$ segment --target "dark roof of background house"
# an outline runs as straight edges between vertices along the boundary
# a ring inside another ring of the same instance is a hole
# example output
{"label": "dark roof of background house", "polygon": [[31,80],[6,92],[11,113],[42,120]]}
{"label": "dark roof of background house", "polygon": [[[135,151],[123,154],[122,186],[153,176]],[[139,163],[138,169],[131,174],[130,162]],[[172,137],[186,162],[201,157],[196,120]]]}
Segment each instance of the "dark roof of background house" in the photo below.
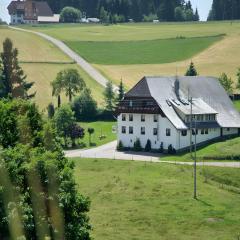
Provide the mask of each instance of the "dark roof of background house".
{"label": "dark roof of background house", "polygon": [[[201,77],[178,77],[180,84],[180,98],[185,100],[191,97],[197,99],[201,99],[213,109],[217,112],[217,120],[218,124],[222,127],[229,128],[240,128],[240,114],[235,108],[233,104],[228,95],[217,79],[212,77]],[[126,94],[126,97],[144,97],[149,94],[155,99],[159,106],[167,117],[171,122],[177,129],[185,129],[188,127],[186,125],[178,115],[171,104],[169,104],[169,100],[178,99],[175,90],[174,84],[176,80],[176,77],[144,77],[141,81]]]}

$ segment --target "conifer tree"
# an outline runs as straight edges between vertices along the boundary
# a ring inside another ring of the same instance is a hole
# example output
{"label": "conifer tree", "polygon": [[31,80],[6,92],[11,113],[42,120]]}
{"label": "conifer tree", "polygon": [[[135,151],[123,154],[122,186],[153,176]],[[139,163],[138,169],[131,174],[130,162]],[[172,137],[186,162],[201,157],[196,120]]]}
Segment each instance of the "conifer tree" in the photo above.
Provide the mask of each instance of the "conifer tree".
{"label": "conifer tree", "polygon": [[118,92],[118,96],[117,101],[121,101],[124,97],[125,92],[124,87],[122,79],[119,85]]}
{"label": "conifer tree", "polygon": [[194,15],[194,21],[199,21],[200,19],[197,7]]}
{"label": "conifer tree", "polygon": [[115,103],[115,94],[113,88],[112,82],[108,82],[105,89],[104,94],[105,102],[106,106],[106,110],[109,112],[113,112],[114,111]]}
{"label": "conifer tree", "polygon": [[3,52],[1,53],[2,65],[2,75],[3,73],[2,88],[3,96],[1,97],[7,97],[9,96],[15,98],[19,97],[24,99],[28,99],[33,97],[36,95],[34,94],[28,95],[28,91],[32,87],[34,83],[30,83],[26,82],[26,75],[25,75],[23,70],[22,69],[19,65],[18,58],[18,50],[15,48],[13,48],[13,44],[11,40],[8,38],[3,42]]}
{"label": "conifer tree", "polygon": [[189,67],[185,75],[186,76],[197,76],[198,74],[198,73],[195,67],[193,62],[191,62]]}

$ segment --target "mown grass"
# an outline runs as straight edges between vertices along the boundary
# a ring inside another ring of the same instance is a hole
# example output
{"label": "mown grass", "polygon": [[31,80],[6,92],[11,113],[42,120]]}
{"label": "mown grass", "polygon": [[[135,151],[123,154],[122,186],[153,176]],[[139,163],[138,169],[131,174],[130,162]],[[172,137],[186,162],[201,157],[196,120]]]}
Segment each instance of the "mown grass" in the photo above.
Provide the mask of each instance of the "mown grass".
{"label": "mown grass", "polygon": [[[4,27],[0,27],[0,51],[2,51],[2,43],[8,36],[13,42],[14,46],[18,48],[19,52],[19,60],[22,67],[27,76],[27,81],[31,82],[35,82],[32,92],[36,91],[36,95],[35,99],[34,99],[41,109],[44,110],[50,102],[57,104],[56,99],[52,97],[52,89],[50,84],[56,77],[58,72],[64,69],[69,68],[73,68],[77,69],[85,81],[87,86],[91,89],[93,96],[97,102],[101,105],[103,105],[103,87],[101,86],[94,80],[82,69],[63,53],[59,49],[49,42],[33,34],[14,30]],[[63,96],[63,101],[65,102],[68,100]]]}
{"label": "mown grass", "polygon": [[240,100],[236,100],[235,102],[234,100],[234,104],[237,110],[240,111]]}
{"label": "mown grass", "polygon": [[[214,143],[202,148],[197,151],[197,158],[199,161],[206,160],[218,160],[216,161],[225,160],[229,160],[231,161],[237,158],[239,159],[240,157],[240,138],[234,138],[236,139],[227,140],[220,142]],[[175,156],[166,156],[161,158],[161,160],[170,161],[192,161],[189,153],[182,153],[184,154],[179,154]]]}
{"label": "mown grass", "polygon": [[50,35],[58,39],[65,41],[111,41],[132,41],[147,40],[166,39],[180,37],[199,37],[216,35],[223,34],[229,34],[239,32],[240,28],[240,22],[235,22],[232,24],[229,22],[207,22],[203,23],[162,23],[158,24],[148,23],[119,24],[106,26],[98,24],[70,24],[48,25],[38,25],[32,27],[28,25],[19,27],[24,27],[35,31],[39,31]]}
{"label": "mown grass", "polygon": [[92,63],[98,64],[115,65],[119,64],[123,65],[136,64],[144,64],[167,63],[179,61],[187,59],[191,57],[209,47],[209,46],[222,39],[222,36],[216,36],[214,37],[188,38],[180,38],[161,40],[138,41],[106,42],[87,42],[75,41],[77,42],[68,41],[65,43],[69,46],[76,52],[87,60]]}
{"label": "mown grass", "polygon": [[[116,140],[116,133],[113,133],[112,129],[114,125],[115,126],[116,126],[116,122],[110,121],[98,121],[94,122],[81,122],[79,123],[81,127],[85,129],[85,134],[84,138],[79,141],[83,144],[83,148],[88,148],[97,147],[113,141]],[[95,130],[91,137],[91,144],[89,144],[89,139],[88,128],[92,128]]]}
{"label": "mown grass", "polygon": [[[159,239],[160,240],[200,240],[204,239],[221,240],[238,239],[240,233],[239,228],[240,221],[239,194],[225,189],[217,182],[207,181],[198,168],[198,194],[199,200],[197,201],[192,199],[193,187],[192,167],[170,165],[109,160],[75,159],[76,167],[75,176],[78,184],[80,192],[90,197],[91,201],[90,220],[93,226],[93,230],[92,234],[95,239],[102,240],[110,240],[114,239],[123,240],[127,239],[132,240],[140,239],[145,240]],[[228,169],[222,169],[222,172],[231,178],[232,171]],[[237,181],[240,170],[236,169],[236,173],[233,178]],[[211,173],[215,176],[221,175],[220,169]]]}

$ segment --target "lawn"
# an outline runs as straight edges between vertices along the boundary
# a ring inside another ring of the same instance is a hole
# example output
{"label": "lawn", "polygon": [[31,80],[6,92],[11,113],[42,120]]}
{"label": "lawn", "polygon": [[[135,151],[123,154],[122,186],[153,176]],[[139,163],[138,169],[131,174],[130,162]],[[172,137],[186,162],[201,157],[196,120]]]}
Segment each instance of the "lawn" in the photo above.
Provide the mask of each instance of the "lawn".
{"label": "lawn", "polygon": [[[113,126],[116,126],[116,122],[110,121],[112,122],[106,121],[99,121],[95,122],[91,122],[79,123],[81,124],[79,125],[85,129],[85,136],[81,141],[85,146],[87,148],[95,147],[100,146],[113,141],[116,140],[116,134],[112,131]],[[92,128],[95,130],[93,135],[91,137],[91,145],[89,145],[89,135],[87,131],[88,128]]]}
{"label": "lawn", "polygon": [[[209,145],[205,147],[198,150],[197,153],[197,157],[199,161],[206,160],[228,160],[232,161],[235,157],[240,158],[240,137],[233,139],[215,143]],[[174,156],[166,156],[161,158],[161,160],[170,161],[192,161],[189,153],[183,153],[185,154],[181,154]]]}
{"label": "lawn", "polygon": [[214,36],[216,37],[186,38],[182,39],[180,38],[160,40],[139,41],[105,42],[84,42],[78,41],[74,42],[70,41],[66,42],[72,49],[91,63],[98,64],[113,65],[117,65],[144,64],[167,63],[174,62],[184,60],[192,57],[198,53],[202,51],[223,38],[224,37],[218,36]]}
{"label": "lawn", "polygon": [[[176,74],[176,68],[179,75],[184,75],[191,60],[193,60],[200,75],[219,77],[222,72],[226,72],[235,82],[236,78],[236,72],[239,67],[240,49],[239,45],[240,37],[240,21],[235,21],[232,23],[227,21],[223,22],[193,23],[168,23],[152,24],[148,23],[134,24],[123,24],[106,26],[100,25],[69,24],[51,25],[42,25],[35,27],[26,26],[32,30],[40,31],[67,42],[77,42],[77,49],[81,41],[89,46],[93,43],[85,43],[93,40],[95,46],[98,41],[105,45],[104,49],[97,49],[91,56],[99,55],[99,51],[110,54],[103,55],[104,63],[109,62],[110,56],[116,56],[116,53],[110,52],[106,43],[107,41],[112,50],[113,42],[123,41],[123,45],[130,41],[150,40],[163,39],[182,37],[190,38],[212,36],[222,34],[226,34],[223,40],[219,41],[197,54],[192,55],[186,60],[178,60],[170,54],[169,58],[174,62],[170,63],[161,63],[157,56],[161,59],[162,55],[157,50],[153,56],[149,59],[145,61],[145,55],[141,60],[145,63],[149,61],[149,64],[142,64],[137,56],[137,61],[133,64],[127,65],[124,63],[116,65],[111,65],[118,62],[118,59],[114,59],[108,64],[94,64],[94,66],[115,83],[118,84],[120,79],[123,79],[125,85],[128,89],[134,85],[145,75],[164,75],[171,76]],[[132,61],[135,57],[127,54],[128,61]],[[152,64],[152,58],[158,59],[158,64]],[[139,48],[138,55],[143,50]],[[87,49],[82,51],[86,52],[91,50]],[[126,56],[121,56],[120,59],[121,59]]]}
{"label": "lawn", "polygon": [[237,110],[240,111],[240,100],[236,100],[235,102],[234,100],[234,104]]}
{"label": "lawn", "polygon": [[[93,226],[92,236],[96,239],[101,240],[110,240],[114,239],[123,240],[127,239],[132,240],[140,239],[145,240],[159,239],[160,240],[183,240],[187,239],[192,240],[200,240],[204,239],[219,240],[239,239],[240,232],[239,229],[240,220],[239,195],[235,191],[231,191],[219,181],[210,181],[210,178],[206,179],[203,174],[203,169],[198,168],[198,201],[192,199],[193,189],[192,167],[127,161],[107,160],[75,159],[76,168],[75,175],[81,193],[90,197],[91,203],[90,220]],[[218,177],[227,176],[231,184],[239,186],[240,169],[224,169],[220,170],[210,169],[212,178],[218,179]],[[205,167],[204,171],[209,170]]]}
{"label": "lawn", "polygon": [[[10,37],[14,44],[18,48],[19,52],[19,59],[22,67],[27,76],[27,80],[30,82],[35,82],[35,84],[31,91],[36,92],[35,102],[39,105],[40,109],[44,110],[51,101],[56,103],[56,99],[52,97],[52,90],[50,84],[56,77],[57,73],[62,70],[68,68],[76,68],[84,79],[88,88],[89,86],[95,99],[100,105],[103,105],[103,88],[84,71],[76,64],[71,61],[70,59],[51,43],[33,34],[12,30],[5,27],[0,27],[0,51],[2,51],[2,43],[6,37]],[[63,100],[66,101],[66,99],[63,95]]]}

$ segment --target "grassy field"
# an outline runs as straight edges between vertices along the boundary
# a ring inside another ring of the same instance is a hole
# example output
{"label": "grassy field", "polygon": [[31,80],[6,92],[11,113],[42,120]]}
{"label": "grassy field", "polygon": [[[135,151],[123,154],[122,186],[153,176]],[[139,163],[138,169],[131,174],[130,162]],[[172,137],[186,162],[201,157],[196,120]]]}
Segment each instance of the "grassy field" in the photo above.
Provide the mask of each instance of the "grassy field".
{"label": "grassy field", "polygon": [[142,239],[143,240],[151,240],[155,239],[162,240],[183,240],[187,239],[192,240],[200,240],[204,239],[219,240],[239,239],[240,210],[238,206],[239,202],[239,195],[234,191],[230,191],[229,186],[223,186],[221,179],[224,175],[224,179],[228,178],[228,183],[239,187],[239,169],[223,169],[219,170],[211,169],[198,169],[198,186],[199,200],[197,201],[192,199],[193,184],[192,171],[192,167],[147,163],[141,163],[111,160],[107,160],[75,159],[76,169],[75,174],[79,189],[82,193],[90,197],[92,202],[90,214],[90,220],[93,226],[93,230],[92,234],[95,239],[102,240],[110,240],[114,239],[123,240],[127,239],[132,240]]}
{"label": "grassy field", "polygon": [[[216,159],[223,160],[232,160],[229,158],[234,157],[239,157],[240,155],[240,147],[239,149],[240,143],[240,138],[234,138],[236,139],[227,140],[220,142],[214,143],[207,146],[198,150],[197,153],[197,157],[200,162],[204,159],[211,159],[218,160]],[[189,153],[183,153],[185,154],[181,154],[174,156],[166,156],[161,158],[161,160],[172,161],[192,161]]]}
{"label": "grassy field", "polygon": [[99,64],[114,65],[144,64],[167,63],[179,61],[187,59],[199,53],[207,48],[211,45],[222,39],[219,35],[215,37],[205,37],[177,39],[178,38],[173,39],[157,40],[142,41],[102,42],[74,42],[70,41],[66,42],[73,50],[86,59],[91,63]]}
{"label": "grassy field", "polygon": [[234,101],[234,106],[235,104],[236,109],[240,111],[240,100],[236,100],[238,101]]}
{"label": "grassy field", "polygon": [[[148,40],[165,39],[181,37],[188,37],[186,38],[211,36],[221,34],[226,34],[223,40],[219,41],[203,51],[186,60],[181,61],[179,60],[171,63],[157,64],[134,64],[128,65],[124,64],[114,65],[95,64],[94,66],[116,83],[122,78],[127,88],[131,87],[145,75],[175,75],[177,67],[179,76],[185,74],[187,68],[191,60],[193,60],[200,75],[213,76],[217,77],[224,71],[235,80],[237,68],[239,67],[240,49],[239,43],[240,37],[240,21],[232,22],[225,22],[191,23],[172,23],[150,24],[124,24],[107,26],[97,25],[83,25],[77,24],[55,25],[44,25],[30,28],[34,30],[43,32],[51,35],[66,42],[75,42],[84,41],[82,42],[90,41],[109,42],[122,41],[135,41]],[[156,56],[161,54],[156,50]],[[98,51],[109,52],[105,49]],[[180,50],[179,55],[183,54]],[[143,50],[140,48],[139,53]],[[113,62],[118,60],[113,59]]]}
{"label": "grassy field", "polygon": [[[32,90],[37,92],[35,100],[41,109],[45,109],[47,105],[51,102],[56,102],[56,98],[52,98],[52,90],[50,86],[50,82],[54,80],[58,72],[64,69],[69,68],[74,68],[78,69],[81,75],[86,82],[87,86],[91,88],[93,96],[100,105],[103,101],[103,88],[91,78],[79,67],[74,63],[64,54],[57,48],[52,44],[33,34],[16,31],[9,29],[5,27],[0,27],[0,51],[2,51],[2,43],[7,37],[12,39],[13,43],[19,50],[19,59],[24,70],[28,77],[26,80],[36,82]],[[63,97],[64,101],[67,99]]]}
{"label": "grassy field", "polygon": [[[116,125],[116,122],[100,121],[96,121],[98,122],[84,122],[79,125],[85,129],[85,136],[82,140],[82,143],[88,148],[100,146],[110,142],[116,140],[116,134],[112,132],[112,127]],[[89,145],[89,135],[87,131],[88,128],[94,128],[95,131],[91,138],[91,145]],[[100,137],[102,136],[103,138]]]}

